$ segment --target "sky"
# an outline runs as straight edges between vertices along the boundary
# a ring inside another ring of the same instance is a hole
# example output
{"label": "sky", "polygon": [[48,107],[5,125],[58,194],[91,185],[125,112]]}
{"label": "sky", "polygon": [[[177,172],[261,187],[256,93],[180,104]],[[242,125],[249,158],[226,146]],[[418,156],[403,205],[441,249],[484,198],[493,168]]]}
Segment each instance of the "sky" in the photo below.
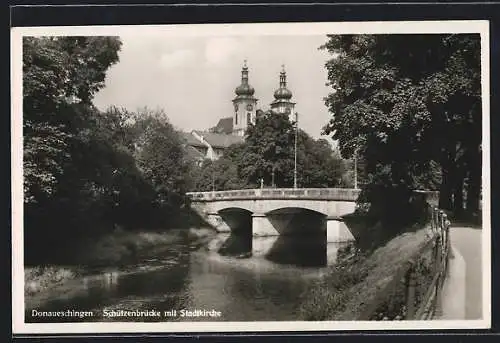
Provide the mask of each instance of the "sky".
{"label": "sky", "polygon": [[257,108],[267,110],[273,98],[273,93],[279,86],[279,74],[283,64],[287,73],[288,88],[293,92],[292,101],[296,102],[296,110],[299,114],[299,126],[313,137],[320,138],[322,127],[329,121],[330,116],[322,98],[329,93],[325,63],[330,57],[326,51],[317,49],[326,41],[326,35],[289,35],[273,36],[269,35],[225,36],[193,36],[183,37],[155,35],[129,34],[120,36],[123,44],[119,56],[119,62],[108,70],[104,87],[96,96],[94,102],[97,107],[103,110],[112,105],[126,108],[132,111],[145,106],[152,109],[161,108],[166,112],[171,123],[178,129],[189,131],[194,129],[205,130],[216,125],[220,118],[232,116],[234,109],[231,101],[235,95],[234,90],[241,82],[241,69],[245,58],[249,69],[249,84],[255,88],[255,97],[259,99]]}

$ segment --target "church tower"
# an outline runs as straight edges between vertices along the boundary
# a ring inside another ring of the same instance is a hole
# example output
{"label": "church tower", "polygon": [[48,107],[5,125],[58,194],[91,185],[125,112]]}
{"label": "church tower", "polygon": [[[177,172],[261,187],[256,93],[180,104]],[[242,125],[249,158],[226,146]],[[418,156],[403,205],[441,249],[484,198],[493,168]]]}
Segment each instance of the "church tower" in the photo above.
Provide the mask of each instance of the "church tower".
{"label": "church tower", "polygon": [[244,136],[249,123],[255,124],[256,114],[256,107],[258,99],[254,98],[254,88],[249,85],[248,80],[248,68],[245,59],[242,71],[241,84],[235,89],[236,97],[232,101],[234,106],[233,129],[233,135]]}
{"label": "church tower", "polygon": [[279,88],[274,92],[274,96],[275,100],[271,104],[271,110],[278,113],[284,113],[288,114],[290,121],[295,121],[294,114],[294,109],[295,103],[291,101],[292,96],[292,92],[287,88],[286,75],[285,69],[283,64],[282,66],[282,70],[280,73],[280,79]]}

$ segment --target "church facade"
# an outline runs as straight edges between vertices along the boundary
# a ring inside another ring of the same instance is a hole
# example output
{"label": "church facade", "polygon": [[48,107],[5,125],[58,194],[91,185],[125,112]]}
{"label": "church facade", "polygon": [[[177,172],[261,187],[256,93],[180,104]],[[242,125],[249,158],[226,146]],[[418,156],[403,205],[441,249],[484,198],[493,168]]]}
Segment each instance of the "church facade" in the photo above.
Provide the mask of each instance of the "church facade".
{"label": "church facade", "polygon": [[[193,157],[200,161],[206,158],[215,160],[222,156],[225,149],[231,145],[243,142],[246,130],[250,124],[255,124],[258,112],[263,110],[258,108],[258,99],[254,97],[255,89],[249,84],[249,69],[245,60],[241,72],[241,84],[235,88],[235,96],[232,101],[234,110],[233,116],[221,118],[216,126],[206,131],[202,131],[194,130],[189,133],[183,133],[183,136],[186,148]],[[284,113],[288,114],[290,121],[294,120],[294,112],[295,104],[292,100],[292,92],[287,88],[286,73],[283,65],[279,77],[279,86],[274,93],[274,99],[270,105],[270,110],[277,113]]]}

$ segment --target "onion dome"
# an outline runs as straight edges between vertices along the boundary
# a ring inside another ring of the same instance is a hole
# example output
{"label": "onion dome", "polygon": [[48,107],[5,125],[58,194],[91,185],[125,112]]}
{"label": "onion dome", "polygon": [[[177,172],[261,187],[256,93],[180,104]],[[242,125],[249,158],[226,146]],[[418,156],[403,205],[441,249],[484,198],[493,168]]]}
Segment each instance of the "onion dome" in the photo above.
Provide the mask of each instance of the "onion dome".
{"label": "onion dome", "polygon": [[275,99],[279,100],[280,99],[288,100],[292,98],[292,94],[291,91],[286,88],[281,88],[281,87],[275,91],[274,94]]}
{"label": "onion dome", "polygon": [[236,95],[241,96],[250,96],[254,95],[254,88],[247,84],[243,84],[239,86],[235,89],[235,91]]}
{"label": "onion dome", "polygon": [[248,68],[245,59],[244,64],[242,70],[242,76],[241,85],[237,86],[235,90],[236,95],[241,96],[253,96],[255,92],[254,88],[248,84]]}
{"label": "onion dome", "polygon": [[283,64],[282,69],[280,73],[280,87],[274,92],[274,96],[276,100],[290,100],[292,97],[292,92],[288,89],[286,87],[286,73]]}

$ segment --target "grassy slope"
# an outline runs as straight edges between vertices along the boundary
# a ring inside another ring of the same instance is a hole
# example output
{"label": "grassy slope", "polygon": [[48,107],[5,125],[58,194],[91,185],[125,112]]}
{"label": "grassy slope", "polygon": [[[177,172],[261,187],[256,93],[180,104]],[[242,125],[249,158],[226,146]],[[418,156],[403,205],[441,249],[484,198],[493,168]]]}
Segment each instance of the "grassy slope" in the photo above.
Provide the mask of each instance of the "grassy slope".
{"label": "grassy slope", "polygon": [[359,256],[355,258],[345,259],[332,268],[331,272],[307,293],[301,309],[301,315],[304,320],[355,320],[376,297],[380,289],[384,287],[391,281],[392,277],[401,266],[401,262],[408,258],[416,251],[428,242],[430,238],[428,229],[418,228],[420,229],[409,230],[392,239],[366,256]]}

